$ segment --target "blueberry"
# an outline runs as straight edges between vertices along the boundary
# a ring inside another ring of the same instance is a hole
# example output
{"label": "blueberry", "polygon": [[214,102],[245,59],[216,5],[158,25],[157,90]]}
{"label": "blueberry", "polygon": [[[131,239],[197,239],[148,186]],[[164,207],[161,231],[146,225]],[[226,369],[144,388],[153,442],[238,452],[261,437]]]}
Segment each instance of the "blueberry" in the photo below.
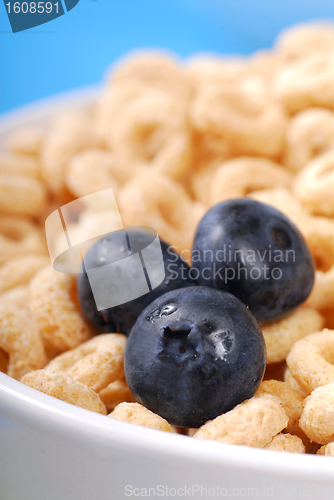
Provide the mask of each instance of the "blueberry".
{"label": "blueberry", "polygon": [[125,353],[125,372],[126,380],[136,400],[174,425],[188,427],[198,427],[219,415],[232,409],[238,404],[254,395],[264,374],[266,355],[265,343],[258,323],[246,307],[233,295],[208,287],[196,286],[172,291],[159,297],[143,310],[130,333]]}
{"label": "blueberry", "polygon": [[281,318],[302,303],[308,296],[314,283],[314,266],[311,254],[302,236],[294,224],[282,213],[269,205],[245,198],[228,200],[215,205],[204,215],[198,226],[195,236],[192,252],[193,267],[197,269],[196,278],[199,284],[210,286],[232,293],[247,305],[258,321],[265,322]]}
{"label": "blueberry", "polygon": [[[194,285],[195,281],[191,277],[190,269],[186,262],[181,259],[165,241],[160,240],[166,274],[161,284],[141,297],[111,308],[98,311],[86,271],[78,274],[77,285],[78,295],[83,311],[87,318],[100,327],[103,332],[121,332],[127,335],[141,312],[149,303],[162,294],[177,288]],[[152,241],[148,233],[139,231],[121,231],[114,232],[102,238],[90,249],[85,258],[86,269],[100,267],[119,260],[132,255],[128,245],[131,240],[132,247],[143,249]]]}

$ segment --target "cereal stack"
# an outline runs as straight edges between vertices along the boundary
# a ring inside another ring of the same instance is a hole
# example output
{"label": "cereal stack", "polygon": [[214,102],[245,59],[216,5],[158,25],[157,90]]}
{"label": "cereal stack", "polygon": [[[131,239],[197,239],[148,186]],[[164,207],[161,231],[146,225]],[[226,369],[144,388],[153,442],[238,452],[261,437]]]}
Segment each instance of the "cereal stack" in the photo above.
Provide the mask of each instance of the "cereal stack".
{"label": "cereal stack", "polygon": [[[308,244],[317,267],[315,284],[308,301],[284,319],[262,326],[268,354],[266,375],[255,396],[201,427],[184,431],[197,438],[269,449],[334,456],[334,327],[334,25],[301,25],[283,33],[271,51],[262,51],[246,58],[228,58],[199,55],[182,64],[167,53],[138,53],[126,59],[113,69],[99,98],[87,107],[55,116],[47,130],[28,129],[16,131],[8,140],[8,149],[0,158],[0,370],[32,387],[62,400],[105,415],[141,425],[171,432],[180,431],[135,402],[124,379],[123,361],[126,337],[119,332],[96,336],[97,330],[84,318],[77,299],[75,276],[58,273],[51,268],[44,237],[44,223],[47,216],[58,207],[80,197],[111,187],[115,193],[124,223],[131,226],[150,225],[188,261],[197,224],[209,207],[226,199],[247,196],[274,206],[287,215],[298,227]],[[79,217],[78,230],[97,224],[106,208],[102,205],[85,210]]]}

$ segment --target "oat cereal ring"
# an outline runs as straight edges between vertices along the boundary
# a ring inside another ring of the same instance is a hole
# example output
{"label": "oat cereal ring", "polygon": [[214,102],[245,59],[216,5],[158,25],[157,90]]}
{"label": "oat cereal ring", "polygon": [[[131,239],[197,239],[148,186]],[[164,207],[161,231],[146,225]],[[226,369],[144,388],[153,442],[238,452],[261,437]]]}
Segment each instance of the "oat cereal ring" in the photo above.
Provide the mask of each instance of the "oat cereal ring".
{"label": "oat cereal ring", "polygon": [[108,415],[109,417],[126,422],[158,430],[162,430],[168,432],[175,433],[174,429],[171,427],[167,421],[158,415],[155,414],[143,406],[137,403],[129,403],[123,402],[118,405],[113,412]]}
{"label": "oat cereal ring", "polygon": [[13,257],[27,253],[32,253],[45,254],[47,251],[45,237],[40,228],[27,218],[22,218],[14,216],[10,216],[2,215],[0,218],[0,265]]}
{"label": "oat cereal ring", "polygon": [[126,225],[135,226],[147,226],[152,227],[158,232],[159,236],[169,242],[173,242],[177,252],[184,250],[190,250],[197,225],[205,211],[204,205],[191,200],[183,187],[168,177],[160,173],[154,173],[149,171],[145,171],[129,182],[121,192],[119,199],[119,204],[123,221]]}
{"label": "oat cereal ring", "polygon": [[322,455],[334,457],[334,442],[331,442],[326,445],[322,446],[317,452],[318,455]]}
{"label": "oat cereal ring", "polygon": [[283,319],[270,323],[263,324],[261,328],[265,339],[267,351],[267,364],[276,363],[285,360],[294,344],[302,338],[306,336],[322,329],[324,325],[324,320],[320,313],[313,309],[302,306]]}
{"label": "oat cereal ring", "polygon": [[304,109],[316,106],[334,109],[334,90],[333,83],[334,61],[334,53],[319,53],[297,61],[283,68],[278,74],[273,83],[273,94],[285,107],[290,114],[294,114]]}
{"label": "oat cereal ring", "polygon": [[125,335],[113,333],[99,335],[75,348],[60,355],[52,360],[45,368],[55,372],[62,372],[74,379],[85,384],[96,392],[106,388],[109,384],[124,377],[124,353],[127,339]]}
{"label": "oat cereal ring", "polygon": [[307,300],[306,303],[308,306],[322,311],[328,308],[334,308],[334,265],[328,272],[316,271],[314,285],[310,295]]}
{"label": "oat cereal ring", "polygon": [[65,183],[65,173],[72,156],[83,149],[93,147],[97,145],[97,141],[93,124],[89,113],[82,111],[73,111],[61,115],[56,118],[49,133],[46,138],[41,151],[42,175],[52,193],[58,196],[66,202],[70,199]]}
{"label": "oat cereal ring", "polygon": [[317,388],[306,399],[304,410],[303,410],[299,424],[301,428],[309,438],[310,440],[323,445],[327,445],[334,440],[334,384],[333,382]]}
{"label": "oat cereal ring", "polygon": [[21,155],[29,155],[38,156],[41,150],[45,135],[45,133],[40,129],[30,127],[26,128],[19,129],[13,132],[9,137],[7,144],[8,149],[12,152]]}
{"label": "oat cereal ring", "polygon": [[28,293],[27,289],[21,289],[19,293],[13,294],[5,299],[0,300],[0,349],[8,356],[8,361],[6,369],[6,373],[10,376],[18,380],[24,375],[32,370],[43,368],[47,362],[41,337],[37,326],[29,310],[28,303]]}
{"label": "oat cereal ring", "polygon": [[308,396],[308,392],[304,391],[295,379],[294,379],[288,366],[287,366],[284,373],[284,382],[290,386],[293,390],[299,393],[304,399]]}
{"label": "oat cereal ring", "polygon": [[73,379],[63,374],[54,372],[47,370],[37,370],[26,374],[21,380],[22,383],[43,393],[79,407],[105,415],[107,414],[106,408],[96,393],[84,384]]}
{"label": "oat cereal ring", "polygon": [[184,69],[185,74],[190,83],[192,89],[196,92],[201,87],[214,82],[218,84],[232,83],[240,78],[246,72],[246,60],[241,57],[228,58],[211,56],[211,55],[202,54],[190,58],[186,63]]}
{"label": "oat cereal ring", "polygon": [[121,114],[108,130],[106,140],[110,148],[116,156],[125,162],[138,168],[139,166],[148,167],[178,179],[184,175],[188,168],[190,159],[190,134],[188,127],[185,103],[179,101],[165,92],[155,89],[149,89],[139,97],[126,105]]}
{"label": "oat cereal ring", "polygon": [[270,443],[263,448],[274,451],[283,451],[295,453],[305,453],[305,446],[301,438],[298,437],[298,436],[287,433],[281,433],[276,435]]}
{"label": "oat cereal ring", "polygon": [[74,288],[75,284],[75,276],[54,271],[52,267],[50,266],[39,271],[30,283],[29,287],[30,291],[30,306],[34,317],[39,327],[41,335],[47,351],[54,355],[74,348],[86,341],[92,336],[92,330],[84,319],[79,310],[74,298],[75,292]]}
{"label": "oat cereal ring", "polygon": [[334,203],[332,195],[334,187],[334,149],[316,158],[307,165],[294,179],[293,190],[295,195],[307,210],[314,214],[329,216],[334,216]]}
{"label": "oat cereal ring", "polygon": [[275,46],[276,51],[288,61],[294,61],[301,58],[308,57],[313,53],[319,52],[322,53],[327,51],[334,52],[334,27],[333,23],[327,22],[318,22],[316,23],[312,23],[302,24],[283,30],[276,41]]}
{"label": "oat cereal ring", "polygon": [[241,154],[248,155],[257,155],[275,157],[281,153],[283,146],[286,124],[286,117],[282,105],[271,98],[267,82],[263,78],[257,77],[241,79],[239,84],[224,84],[220,85],[210,84],[201,87],[190,106],[189,113],[190,121],[195,130],[204,134],[211,133],[219,135],[222,139],[227,141],[234,152],[234,157]]}
{"label": "oat cereal ring", "polygon": [[284,429],[288,423],[288,418],[284,411],[277,397],[267,394],[254,397],[238,405],[230,411],[204,424],[193,436],[200,439],[212,439],[223,443],[232,444],[236,444],[262,448],[271,442],[273,437]]}
{"label": "oat cereal ring", "polygon": [[311,334],[295,343],[290,352],[287,358],[287,363],[293,377],[303,389],[309,394],[315,389],[320,386],[334,382],[334,330],[325,329],[319,332]]}
{"label": "oat cereal ring", "polygon": [[9,214],[35,216],[43,209],[47,201],[47,195],[43,184],[36,179],[26,176],[16,176],[0,173],[0,209],[1,211]]}
{"label": "oat cereal ring", "polygon": [[286,427],[286,432],[299,435],[300,433],[299,422],[304,406],[304,396],[298,391],[293,390],[289,384],[276,380],[266,380],[262,381],[255,395],[266,394],[270,394],[277,397],[280,401],[286,414],[289,419],[288,425]]}
{"label": "oat cereal ring", "polygon": [[123,379],[117,380],[111,383],[103,389],[98,393],[101,399],[105,405],[108,412],[114,410],[114,408],[122,402],[135,403],[136,401],[131,392],[124,378]]}
{"label": "oat cereal ring", "polygon": [[300,170],[313,159],[334,148],[334,113],[329,110],[321,108],[311,108],[300,112],[289,121],[286,134],[286,143],[285,164],[290,168],[296,171]]}
{"label": "oat cereal ring", "polygon": [[77,197],[85,196],[98,191],[110,188],[117,194],[120,185],[128,180],[131,170],[124,163],[109,152],[98,149],[87,149],[73,156],[69,163],[69,167],[66,173],[66,183],[69,190]]}
{"label": "oat cereal ring", "polygon": [[159,88],[179,98],[184,99],[189,97],[189,91],[186,78],[183,71],[176,58],[165,52],[144,52],[146,53],[131,54],[117,64],[112,71],[110,77],[110,82],[112,86],[122,86],[125,84],[130,83],[135,86],[139,85],[145,87]]}
{"label": "oat cereal ring", "polygon": [[38,271],[47,266],[49,262],[49,258],[43,255],[31,254],[26,254],[21,256],[15,257],[5,262],[0,269],[0,293],[19,285],[27,284],[34,276]]}
{"label": "oat cereal ring", "polygon": [[8,175],[17,176],[31,177],[36,179],[40,179],[40,163],[38,159],[32,156],[27,155],[23,154],[0,154],[0,174],[4,174]]}
{"label": "oat cereal ring", "polygon": [[291,175],[282,167],[278,164],[268,159],[263,158],[245,157],[240,157],[222,163],[215,171],[212,175],[209,187],[208,200],[213,205],[219,202],[233,198],[243,197],[254,191],[273,188],[287,188],[291,182]]}

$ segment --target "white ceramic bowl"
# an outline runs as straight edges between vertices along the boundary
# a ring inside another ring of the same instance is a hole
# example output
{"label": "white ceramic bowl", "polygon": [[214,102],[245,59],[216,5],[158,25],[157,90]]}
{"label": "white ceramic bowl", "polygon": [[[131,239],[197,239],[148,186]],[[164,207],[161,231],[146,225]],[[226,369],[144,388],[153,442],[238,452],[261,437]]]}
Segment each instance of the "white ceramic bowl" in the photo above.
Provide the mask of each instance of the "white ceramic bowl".
{"label": "white ceramic bowl", "polygon": [[[118,500],[130,497],[192,498],[197,499],[209,498],[240,497],[266,499],[328,500],[334,498],[334,459],[328,457],[291,454],[197,440],[189,437],[152,430],[111,419],[60,401],[26,386],[0,372],[0,500]],[[9,132],[19,126],[30,124],[47,125],[48,120],[58,111],[88,104],[93,100],[96,90],[89,89],[56,97],[5,115],[0,120],[0,144]]]}

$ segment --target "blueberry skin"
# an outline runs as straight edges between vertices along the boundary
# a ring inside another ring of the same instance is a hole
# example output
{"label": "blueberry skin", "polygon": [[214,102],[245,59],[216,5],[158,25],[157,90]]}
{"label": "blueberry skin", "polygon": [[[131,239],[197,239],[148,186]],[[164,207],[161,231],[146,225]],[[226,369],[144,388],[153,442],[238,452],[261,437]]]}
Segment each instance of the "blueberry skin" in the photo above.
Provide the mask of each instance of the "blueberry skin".
{"label": "blueberry skin", "polygon": [[232,409],[238,404],[254,395],[263,377],[266,360],[265,342],[259,325],[247,308],[233,295],[208,287],[197,286],[171,291],[152,302],[139,316],[130,334],[125,351],[125,374],[126,380],[136,400],[174,425],[195,428],[199,427],[207,421]]}
{"label": "blueberry skin", "polygon": [[[248,307],[259,322],[272,321],[283,317],[307,299],[314,282],[314,263],[308,247],[296,226],[281,212],[266,204],[246,198],[228,200],[215,205],[204,215],[197,228],[192,251],[193,265],[199,272],[198,283],[224,290],[236,296]],[[209,256],[208,248],[213,252]]]}
{"label": "blueberry skin", "polygon": [[[167,243],[160,239],[161,246],[166,273],[165,278],[161,284],[153,290],[146,294],[129,302],[107,309],[98,312],[87,274],[85,272],[78,274],[77,283],[77,288],[79,300],[83,311],[86,317],[101,328],[102,332],[119,332],[128,335],[138,316],[145,307],[160,295],[174,289],[197,284],[189,275],[190,269],[186,262],[177,254],[173,250]],[[127,245],[124,245],[124,240],[125,230],[120,230],[112,233],[100,239],[89,251],[85,257],[85,261],[88,268],[93,268],[102,266],[124,257],[128,257],[130,253]],[[141,248],[145,247],[152,241],[147,233],[138,231],[128,231],[131,235],[131,241]]]}

